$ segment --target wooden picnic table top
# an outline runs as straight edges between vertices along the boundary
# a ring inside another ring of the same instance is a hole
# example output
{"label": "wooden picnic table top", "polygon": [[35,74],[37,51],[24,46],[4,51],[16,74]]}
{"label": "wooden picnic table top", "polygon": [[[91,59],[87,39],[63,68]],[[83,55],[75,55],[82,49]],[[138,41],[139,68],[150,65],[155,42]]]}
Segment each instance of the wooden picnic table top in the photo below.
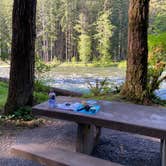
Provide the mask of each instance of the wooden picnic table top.
{"label": "wooden picnic table top", "polygon": [[[114,101],[112,102],[100,100],[96,102],[101,106],[100,110],[97,114],[93,115],[89,115],[77,112],[70,111],[58,109],[57,108],[53,109],[50,109],[47,102],[42,103],[37,105],[33,107],[33,113],[36,115],[41,115],[58,119],[62,119],[72,121],[79,123],[88,124],[93,124],[100,127],[110,128],[113,129],[128,132],[154,137],[164,139],[166,138],[166,108],[161,107],[147,106],[133,104],[121,102]],[[86,99],[77,98],[71,97],[57,97],[57,101],[58,103],[69,102],[79,102]]]}

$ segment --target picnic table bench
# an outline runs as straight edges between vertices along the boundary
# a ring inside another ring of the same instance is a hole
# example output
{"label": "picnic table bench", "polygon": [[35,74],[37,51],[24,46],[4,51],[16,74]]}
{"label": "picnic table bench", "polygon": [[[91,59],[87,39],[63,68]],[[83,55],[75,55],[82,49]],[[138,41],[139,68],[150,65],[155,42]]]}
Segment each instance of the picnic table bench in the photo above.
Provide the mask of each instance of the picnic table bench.
{"label": "picnic table bench", "polygon": [[[158,138],[161,140],[161,166],[166,166],[166,109],[161,107],[144,106],[140,105],[118,102],[99,101],[97,102],[101,107],[100,111],[96,115],[91,115],[83,114],[78,112],[68,111],[56,108],[54,109],[49,108],[47,102],[42,103],[33,107],[33,113],[36,115],[41,115],[49,117],[58,119],[62,119],[75,122],[78,124],[77,139],[76,151],[83,153],[90,154],[94,146],[98,140],[100,133],[100,128],[103,127],[121,131],[133,133]],[[83,99],[78,98],[66,97],[58,97],[57,100],[58,103],[65,102],[79,102]]]}
{"label": "picnic table bench", "polygon": [[27,145],[17,145],[12,147],[12,153],[16,156],[35,161],[43,165],[50,166],[122,166],[122,165],[111,162],[101,159],[89,156],[81,153],[69,151],[62,149],[57,148],[53,149],[49,149],[44,146],[40,144],[29,144]]}

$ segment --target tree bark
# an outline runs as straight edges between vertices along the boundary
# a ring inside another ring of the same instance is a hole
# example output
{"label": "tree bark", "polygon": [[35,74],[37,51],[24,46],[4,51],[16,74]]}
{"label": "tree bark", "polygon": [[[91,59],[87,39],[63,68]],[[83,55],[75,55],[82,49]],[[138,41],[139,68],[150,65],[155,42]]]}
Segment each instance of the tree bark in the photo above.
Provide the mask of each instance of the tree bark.
{"label": "tree bark", "polygon": [[127,64],[126,81],[121,93],[127,97],[131,99],[143,101],[146,95],[147,79],[147,63],[148,55],[147,34],[148,24],[149,4],[149,0],[132,0],[130,1],[129,14],[129,18],[128,29],[129,27],[128,34],[128,51]]}
{"label": "tree bark", "polygon": [[10,73],[9,88],[9,89],[7,101],[5,107],[5,114],[13,113],[16,109],[22,106],[29,105],[33,104],[33,95],[34,81],[34,77],[35,47],[36,27],[35,22],[36,24],[36,0],[14,0],[13,12],[12,19],[12,35],[13,33],[12,40],[11,65]]}

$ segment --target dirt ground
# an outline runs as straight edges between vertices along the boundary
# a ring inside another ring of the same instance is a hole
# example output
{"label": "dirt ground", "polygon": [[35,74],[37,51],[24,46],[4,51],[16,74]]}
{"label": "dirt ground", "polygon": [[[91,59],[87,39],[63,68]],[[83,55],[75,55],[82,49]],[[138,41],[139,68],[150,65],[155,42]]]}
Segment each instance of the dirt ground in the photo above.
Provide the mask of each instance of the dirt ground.
{"label": "dirt ground", "polygon": [[[39,164],[31,161],[15,158],[10,152],[12,145],[17,144],[32,143],[41,143],[48,148],[52,148],[59,147],[74,151],[75,149],[76,136],[77,124],[58,120],[45,119],[44,123],[40,127],[34,128],[20,127],[10,124],[6,124],[0,125],[0,166],[39,166]],[[127,133],[120,132],[107,129],[102,129],[102,133],[98,145],[94,149],[92,155],[97,157],[116,162],[122,164],[126,166],[160,166],[160,147],[159,140],[147,137],[139,136]]]}

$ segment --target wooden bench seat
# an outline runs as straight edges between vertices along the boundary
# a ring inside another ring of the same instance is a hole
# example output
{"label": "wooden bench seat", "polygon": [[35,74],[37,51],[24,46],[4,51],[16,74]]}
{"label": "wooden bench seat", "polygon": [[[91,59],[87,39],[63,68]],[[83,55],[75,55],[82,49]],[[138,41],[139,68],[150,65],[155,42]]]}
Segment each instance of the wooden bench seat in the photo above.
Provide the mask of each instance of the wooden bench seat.
{"label": "wooden bench seat", "polygon": [[28,144],[26,145],[17,145],[13,146],[11,150],[13,155],[19,157],[35,161],[43,165],[50,166],[119,166],[121,165],[112,162],[86,155],[81,153],[73,152],[61,149],[49,149],[44,146],[40,144]]}

